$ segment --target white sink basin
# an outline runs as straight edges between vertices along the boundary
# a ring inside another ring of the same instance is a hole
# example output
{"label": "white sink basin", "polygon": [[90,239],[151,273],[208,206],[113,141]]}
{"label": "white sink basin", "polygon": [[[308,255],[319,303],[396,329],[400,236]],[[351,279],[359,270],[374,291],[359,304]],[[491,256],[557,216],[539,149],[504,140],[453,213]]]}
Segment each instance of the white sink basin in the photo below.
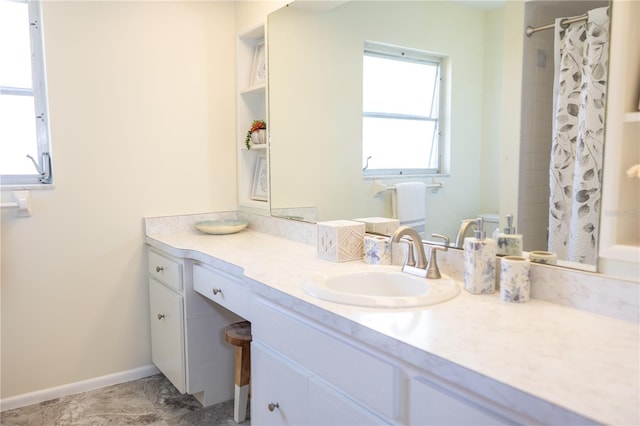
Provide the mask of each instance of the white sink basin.
{"label": "white sink basin", "polygon": [[310,295],[323,300],[344,304],[369,307],[390,308],[415,307],[431,305],[446,301],[456,296],[459,292],[459,287],[454,280],[444,274],[441,279],[435,280],[422,278],[402,272],[396,267],[377,266],[373,269],[343,273],[336,272],[316,273],[302,283],[302,289]]}

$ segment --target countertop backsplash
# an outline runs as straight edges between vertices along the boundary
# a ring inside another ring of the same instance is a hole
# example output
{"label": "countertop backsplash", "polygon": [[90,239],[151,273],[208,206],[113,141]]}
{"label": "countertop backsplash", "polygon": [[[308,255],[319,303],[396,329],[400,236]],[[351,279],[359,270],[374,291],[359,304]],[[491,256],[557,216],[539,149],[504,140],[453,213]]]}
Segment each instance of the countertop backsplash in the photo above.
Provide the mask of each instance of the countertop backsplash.
{"label": "countertop backsplash", "polygon": [[[571,307],[636,323],[640,323],[640,283],[601,274],[547,265],[532,263],[530,271],[531,293],[531,298]],[[463,250],[453,250],[438,253],[438,262],[440,271],[462,282]],[[495,287],[498,291],[498,280]]]}
{"label": "countertop backsplash", "polygon": [[[553,303],[633,322],[640,323],[640,283],[601,274],[539,264],[531,264],[531,297]],[[310,245],[316,245],[316,224],[243,212],[229,211],[223,212],[149,218],[145,218],[145,229],[147,234],[159,234],[185,231],[193,228],[194,223],[204,220],[220,220],[243,219],[247,220],[250,228],[256,231]],[[454,249],[438,253],[438,262],[441,272],[450,276],[458,281],[462,280],[463,251]],[[394,258],[394,264],[399,262]]]}

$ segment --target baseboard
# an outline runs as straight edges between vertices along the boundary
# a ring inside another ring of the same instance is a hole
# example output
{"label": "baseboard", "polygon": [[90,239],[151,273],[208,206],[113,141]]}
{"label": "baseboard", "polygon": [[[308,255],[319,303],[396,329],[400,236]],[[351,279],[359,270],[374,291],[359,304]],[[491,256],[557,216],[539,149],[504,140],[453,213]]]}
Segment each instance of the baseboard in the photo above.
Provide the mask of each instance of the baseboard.
{"label": "baseboard", "polygon": [[0,400],[0,411],[4,411],[42,402],[66,396],[80,393],[130,381],[150,376],[161,372],[153,365],[149,365],[143,367],[107,375],[51,388],[41,390],[11,397]]}

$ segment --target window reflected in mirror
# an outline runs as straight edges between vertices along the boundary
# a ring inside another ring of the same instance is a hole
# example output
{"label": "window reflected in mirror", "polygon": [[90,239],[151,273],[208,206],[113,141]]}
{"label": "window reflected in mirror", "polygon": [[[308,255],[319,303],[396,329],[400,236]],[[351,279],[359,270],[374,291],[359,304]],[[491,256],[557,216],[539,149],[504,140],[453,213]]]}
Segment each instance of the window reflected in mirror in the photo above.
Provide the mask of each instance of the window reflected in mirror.
{"label": "window reflected in mirror", "polygon": [[390,175],[433,174],[440,171],[441,134],[439,124],[441,105],[441,67],[443,58],[422,51],[384,44],[366,42],[363,57],[363,118],[362,122],[363,148],[363,174],[367,176]]}

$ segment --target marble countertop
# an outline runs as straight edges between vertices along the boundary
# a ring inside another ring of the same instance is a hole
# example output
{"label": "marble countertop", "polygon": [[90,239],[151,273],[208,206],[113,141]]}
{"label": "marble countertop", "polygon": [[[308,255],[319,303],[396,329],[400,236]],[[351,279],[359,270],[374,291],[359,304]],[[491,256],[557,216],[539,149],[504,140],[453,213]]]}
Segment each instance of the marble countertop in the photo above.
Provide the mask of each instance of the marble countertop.
{"label": "marble countertop", "polygon": [[[628,425],[640,423],[640,328],[638,324],[533,299],[525,304],[502,303],[498,294],[477,296],[461,291],[459,296],[447,302],[423,308],[390,310],[354,307],[321,301],[301,291],[300,283],[314,271],[347,270],[367,266],[361,262],[334,263],[316,258],[316,247],[250,230],[230,235],[206,235],[193,230],[147,234],[147,243],[178,257],[190,258],[249,278],[256,291],[277,302],[320,321],[325,325],[352,336],[425,369],[438,372],[441,376],[481,393],[487,393],[517,410],[525,404],[527,394],[543,400],[536,410],[548,410],[551,403],[597,422]],[[569,423],[577,420],[549,415],[549,423]],[[491,388],[486,379],[510,387],[510,392]]]}

